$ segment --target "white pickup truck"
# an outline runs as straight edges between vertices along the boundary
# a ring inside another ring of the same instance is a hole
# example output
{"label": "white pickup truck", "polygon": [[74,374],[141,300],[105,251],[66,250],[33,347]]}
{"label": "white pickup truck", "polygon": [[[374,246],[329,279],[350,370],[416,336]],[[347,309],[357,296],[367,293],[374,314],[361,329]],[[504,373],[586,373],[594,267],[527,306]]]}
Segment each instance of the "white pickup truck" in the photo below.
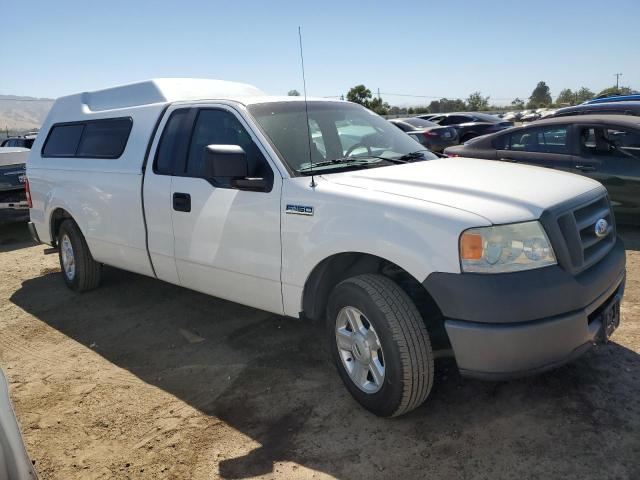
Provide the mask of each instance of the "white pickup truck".
{"label": "white pickup truck", "polygon": [[301,319],[326,319],[328,343],[339,373],[354,399],[379,416],[397,416],[418,406],[428,397],[434,378],[434,356],[453,355],[462,374],[487,379],[505,379],[543,371],[574,359],[598,340],[605,341],[618,324],[625,281],[625,257],[604,187],[592,180],[563,172],[486,160],[437,158],[396,127],[359,105],[340,101],[266,96],[253,86],[213,80],[161,79],[58,98],[34,143],[27,165],[32,236],[58,248],[64,281],[77,292],[98,287],[103,263],[271,312]]}

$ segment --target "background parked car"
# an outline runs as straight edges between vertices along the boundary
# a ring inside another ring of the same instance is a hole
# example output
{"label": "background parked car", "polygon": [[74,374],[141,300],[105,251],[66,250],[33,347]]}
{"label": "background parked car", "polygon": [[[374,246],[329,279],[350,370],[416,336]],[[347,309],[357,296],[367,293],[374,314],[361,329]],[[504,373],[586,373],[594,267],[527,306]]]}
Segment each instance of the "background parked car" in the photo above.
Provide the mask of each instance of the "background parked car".
{"label": "background parked car", "polygon": [[454,127],[457,131],[460,142],[465,142],[475,137],[486,134],[502,130],[513,126],[513,122],[509,121],[505,121],[495,116],[482,113],[470,112],[456,112],[452,113],[440,114],[428,120],[443,126],[449,126]]}
{"label": "background parked car", "polygon": [[437,113],[432,113],[428,114],[424,114],[416,115],[416,118],[418,118],[426,120],[430,120],[430,119],[439,115],[441,115]]}
{"label": "background parked car", "polygon": [[507,112],[502,116],[503,121],[509,121],[513,122],[518,121],[520,120],[522,116],[522,112],[520,111],[509,111],[511,112]]}
{"label": "background parked car", "polygon": [[566,107],[556,110],[552,116],[555,117],[573,115],[589,115],[593,114],[604,115],[616,115],[620,114],[625,115],[631,115],[640,116],[640,101],[614,101],[612,102],[586,103],[574,106]]}
{"label": "background parked car", "polygon": [[624,95],[612,95],[599,97],[583,102],[583,104],[595,104],[609,102],[632,101],[640,101],[640,94],[636,94]]}
{"label": "background parked car", "polygon": [[541,120],[529,125],[486,136],[463,145],[446,148],[445,153],[450,156],[461,156],[523,163],[562,170],[588,176],[603,183],[608,190],[618,221],[640,223],[640,120],[635,117],[620,115],[580,115]]}
{"label": "background parked car", "polygon": [[411,118],[403,118],[388,120],[393,124],[408,134],[427,148],[432,151],[441,152],[447,147],[458,144],[458,135],[456,129],[452,127],[445,127],[421,118],[409,117]]}
{"label": "background parked car", "polygon": [[1,142],[0,147],[10,147],[25,148],[30,149],[36,137],[37,133],[31,133],[26,135],[22,136],[11,137],[6,139]]}
{"label": "background parked car", "polygon": [[25,189],[26,172],[25,167],[29,149],[21,148],[0,147],[0,221],[9,220],[28,220],[29,216],[28,206]]}

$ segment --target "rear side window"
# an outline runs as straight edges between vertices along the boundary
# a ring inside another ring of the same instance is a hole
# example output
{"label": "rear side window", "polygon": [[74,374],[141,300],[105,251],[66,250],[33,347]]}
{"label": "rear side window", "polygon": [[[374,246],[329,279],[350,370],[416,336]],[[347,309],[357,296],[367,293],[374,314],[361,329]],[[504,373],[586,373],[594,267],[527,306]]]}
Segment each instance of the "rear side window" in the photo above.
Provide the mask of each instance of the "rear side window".
{"label": "rear side window", "polygon": [[54,125],[51,130],[42,151],[43,157],[74,157],[76,153],[84,127],[84,124],[72,124],[70,125]]}
{"label": "rear side window", "polygon": [[92,122],[85,125],[76,156],[80,157],[99,158],[119,158],[123,152],[127,142],[131,128],[131,119],[116,119],[110,120]]}
{"label": "rear side window", "polygon": [[515,151],[540,152],[545,153],[568,154],[567,135],[567,126],[554,126],[545,128],[520,130],[514,133],[509,136],[509,143],[503,148]]}
{"label": "rear side window", "polygon": [[42,157],[74,157],[81,158],[114,159],[119,158],[123,153],[127,143],[132,126],[132,118],[115,118],[53,125],[42,149]]}

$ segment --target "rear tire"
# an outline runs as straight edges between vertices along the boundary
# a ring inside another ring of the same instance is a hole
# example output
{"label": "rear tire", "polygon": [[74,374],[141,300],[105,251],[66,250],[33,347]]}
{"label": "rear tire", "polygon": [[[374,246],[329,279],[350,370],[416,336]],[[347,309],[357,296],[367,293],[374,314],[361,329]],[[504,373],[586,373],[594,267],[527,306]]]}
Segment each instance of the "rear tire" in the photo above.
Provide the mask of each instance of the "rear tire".
{"label": "rear tire", "polygon": [[87,291],[96,288],[100,282],[102,266],[93,259],[85,239],[76,223],[70,219],[66,219],[60,226],[58,238],[59,256],[60,264],[64,280],[68,287],[75,291],[80,292]]}
{"label": "rear tire", "polygon": [[401,415],[414,409],[424,402],[432,387],[434,375],[434,363],[430,339],[424,322],[412,301],[398,285],[386,277],[376,274],[365,274],[347,279],[336,286],[330,296],[327,311],[327,328],[332,358],[345,385],[351,394],[362,406],[378,416],[389,417]]}

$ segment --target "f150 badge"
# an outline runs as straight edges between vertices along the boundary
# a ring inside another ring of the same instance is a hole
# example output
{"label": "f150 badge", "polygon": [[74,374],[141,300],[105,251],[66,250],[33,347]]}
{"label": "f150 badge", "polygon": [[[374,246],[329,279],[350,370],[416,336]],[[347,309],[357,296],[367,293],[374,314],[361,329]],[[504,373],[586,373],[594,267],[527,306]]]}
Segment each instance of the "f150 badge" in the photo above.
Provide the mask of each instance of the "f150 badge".
{"label": "f150 badge", "polygon": [[299,205],[291,204],[287,204],[285,211],[288,214],[293,214],[313,216],[314,214],[314,208],[311,206]]}

